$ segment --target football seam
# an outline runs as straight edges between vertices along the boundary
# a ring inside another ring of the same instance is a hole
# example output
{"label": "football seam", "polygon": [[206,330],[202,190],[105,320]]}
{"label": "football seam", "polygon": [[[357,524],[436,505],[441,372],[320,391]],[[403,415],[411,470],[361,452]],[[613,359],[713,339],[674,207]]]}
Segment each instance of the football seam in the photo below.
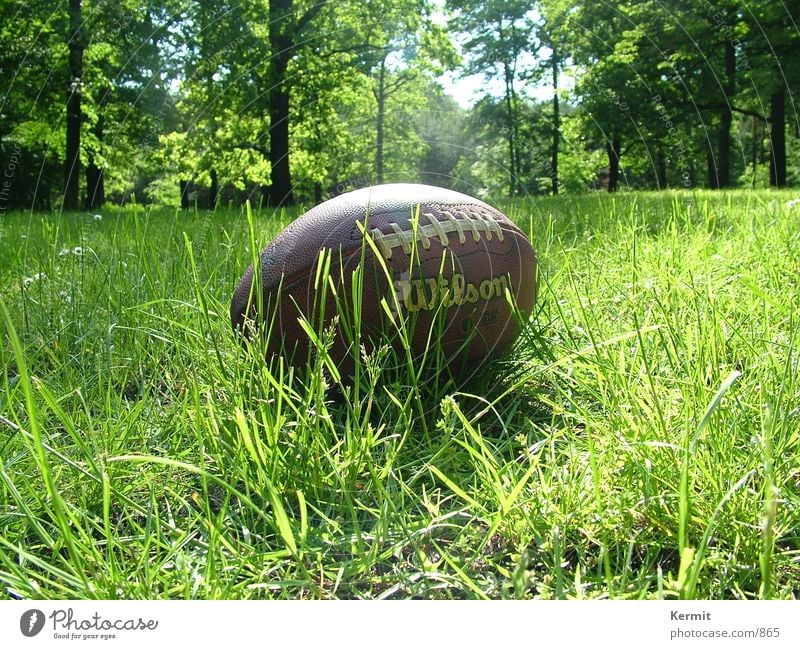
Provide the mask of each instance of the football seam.
{"label": "football seam", "polygon": [[[496,235],[498,242],[504,242],[508,236],[517,243],[504,251],[495,250],[492,254],[501,257],[520,253],[520,235],[524,237],[513,222],[505,218],[496,218],[490,210],[477,205],[464,204],[458,205],[420,205],[421,215],[428,219],[429,223],[403,229],[397,222],[391,221],[382,226],[391,228],[392,232],[384,232],[378,228],[366,230],[386,260],[392,260],[394,249],[401,248],[407,256],[413,252],[413,243],[418,242],[425,251],[430,249],[432,240],[438,240],[444,249],[452,247],[448,234],[457,233],[459,244],[464,245],[471,234],[472,243],[491,242]],[[347,245],[341,245],[337,248],[325,246],[333,254],[332,263],[357,253],[365,242],[364,231],[354,228]],[[280,235],[262,251],[260,262],[263,290],[274,290],[276,283],[268,280],[265,276],[266,267],[274,266],[275,259],[269,253],[279,245]],[[301,268],[287,276],[284,272],[277,273],[284,290],[306,281],[313,269]],[[487,250],[483,248],[459,255],[463,259],[485,254]],[[437,219],[434,211],[444,215],[446,220]],[[371,218],[380,217],[379,213]]]}
{"label": "football seam", "polygon": [[392,232],[384,232],[378,228],[370,229],[370,235],[386,260],[392,259],[394,248],[401,248],[406,255],[412,254],[412,243],[420,243],[425,250],[430,249],[432,239],[437,239],[444,248],[450,245],[448,234],[456,232],[460,244],[465,244],[467,234],[471,234],[474,243],[480,243],[484,237],[489,243],[496,235],[500,243],[504,241],[505,234],[500,221],[481,211],[469,212],[463,209],[439,209],[439,214],[444,215],[447,219],[440,219],[432,211],[422,211],[421,216],[427,218],[430,223],[417,225],[417,227],[404,228],[395,222],[387,223]]}
{"label": "football seam", "polygon": [[[296,271],[291,277],[281,273],[280,278],[284,291],[305,281],[315,272],[316,265]],[[328,248],[332,254],[331,263],[333,269],[333,264],[360,254],[362,250],[357,246],[352,246],[338,249]],[[499,257],[506,257],[520,253],[519,241],[505,252],[493,251],[492,255]],[[487,254],[485,247],[462,254],[458,257],[461,261],[477,256],[483,256]],[[441,258],[419,261],[418,266],[422,267],[430,263],[441,264]],[[504,237],[510,235],[515,239],[519,239],[518,233],[514,231],[504,231]],[[265,290],[274,290],[277,285],[262,283]],[[467,265],[461,262],[461,266]]]}

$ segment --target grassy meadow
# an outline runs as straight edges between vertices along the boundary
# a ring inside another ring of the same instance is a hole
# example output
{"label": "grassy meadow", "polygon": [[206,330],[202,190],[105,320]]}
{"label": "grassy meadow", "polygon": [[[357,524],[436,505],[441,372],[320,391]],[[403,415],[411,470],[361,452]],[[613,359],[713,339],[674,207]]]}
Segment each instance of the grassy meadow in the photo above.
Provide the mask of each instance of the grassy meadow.
{"label": "grassy meadow", "polygon": [[330,372],[315,372],[302,383],[288,371],[269,371],[256,351],[244,352],[231,334],[228,313],[231,291],[252,258],[298,211],[220,209],[216,213],[110,208],[100,214],[13,214],[0,218],[0,583],[7,598],[790,598],[800,596],[800,208],[788,206],[792,192],[700,192],[539,197],[499,205],[528,232],[541,260],[540,295],[536,312],[511,355],[465,385],[428,387],[415,370],[384,377],[380,358],[369,358],[358,384],[335,392]]}

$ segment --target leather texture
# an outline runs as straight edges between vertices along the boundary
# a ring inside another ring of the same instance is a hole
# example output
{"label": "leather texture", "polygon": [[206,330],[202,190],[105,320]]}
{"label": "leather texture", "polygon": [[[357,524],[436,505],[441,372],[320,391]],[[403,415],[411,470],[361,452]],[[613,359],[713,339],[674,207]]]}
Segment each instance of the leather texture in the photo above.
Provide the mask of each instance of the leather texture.
{"label": "leather texture", "polygon": [[[506,300],[507,289],[524,315],[532,311],[536,298],[536,254],[524,233],[502,213],[482,201],[452,190],[419,184],[387,184],[359,189],[336,197],[313,208],[285,228],[260,254],[260,290],[254,290],[254,269],[250,266],[235,290],[230,310],[233,329],[251,336],[256,329],[268,336],[268,353],[284,353],[297,367],[308,363],[312,346],[297,318],[306,318],[318,334],[337,323],[330,356],[347,373],[360,345],[368,350],[389,343],[402,355],[406,352],[398,329],[407,330],[412,357],[419,358],[435,349],[454,372],[462,372],[487,358],[507,351],[520,331]],[[322,285],[318,280],[318,262],[321,251],[329,251],[331,281]],[[356,338],[348,322],[361,321],[361,330]],[[359,286],[353,287],[353,273],[358,269]],[[364,232],[372,241],[365,246]]]}

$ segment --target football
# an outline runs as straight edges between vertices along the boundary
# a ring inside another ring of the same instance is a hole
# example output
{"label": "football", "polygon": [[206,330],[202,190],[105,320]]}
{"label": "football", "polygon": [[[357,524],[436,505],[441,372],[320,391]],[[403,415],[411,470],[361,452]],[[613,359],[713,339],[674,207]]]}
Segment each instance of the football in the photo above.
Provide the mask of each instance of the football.
{"label": "football", "polygon": [[529,239],[508,217],[486,203],[459,192],[420,184],[387,184],[358,189],[323,202],[296,219],[261,251],[257,270],[249,267],[232,295],[231,318],[234,331],[249,341],[259,332],[265,337],[268,356],[282,354],[294,366],[306,366],[325,340],[331,358],[343,372],[351,372],[356,356],[385,346],[393,349],[404,359],[421,359],[436,354],[437,362],[455,374],[473,370],[485,360],[505,353],[519,334],[521,324],[534,308],[537,289],[537,257]]}

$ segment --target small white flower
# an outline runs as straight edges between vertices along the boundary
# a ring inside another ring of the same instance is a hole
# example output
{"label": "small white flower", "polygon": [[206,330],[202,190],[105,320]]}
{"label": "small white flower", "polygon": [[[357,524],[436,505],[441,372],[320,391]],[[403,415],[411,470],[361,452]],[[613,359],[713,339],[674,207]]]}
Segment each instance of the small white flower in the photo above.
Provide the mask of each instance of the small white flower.
{"label": "small white flower", "polygon": [[41,280],[46,280],[48,276],[44,273],[38,273],[31,277],[27,277],[23,279],[23,285],[26,289],[28,287],[36,281]]}
{"label": "small white flower", "polygon": [[62,257],[67,255],[71,253],[71,250],[66,248],[62,248],[59,253],[59,257]]}
{"label": "small white flower", "polygon": [[94,221],[101,221],[103,217],[102,216],[101,214],[97,213],[92,216],[92,217]]}
{"label": "small white flower", "polygon": [[790,210],[799,205],[800,205],[800,198],[796,198],[791,200],[786,203],[786,207],[789,211]]}
{"label": "small white flower", "polygon": [[79,257],[83,255],[83,248],[79,246],[78,246],[74,248],[73,247],[72,253]]}

